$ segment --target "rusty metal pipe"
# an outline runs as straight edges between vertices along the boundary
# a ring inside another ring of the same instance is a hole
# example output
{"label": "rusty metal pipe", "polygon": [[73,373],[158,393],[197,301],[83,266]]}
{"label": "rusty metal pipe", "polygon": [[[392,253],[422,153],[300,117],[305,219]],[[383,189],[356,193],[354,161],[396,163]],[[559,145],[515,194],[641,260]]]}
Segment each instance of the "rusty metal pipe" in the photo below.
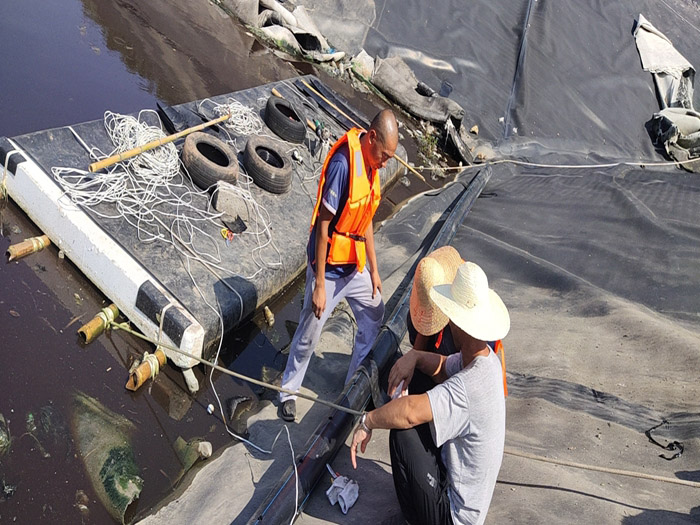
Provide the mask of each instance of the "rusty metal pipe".
{"label": "rusty metal pipe", "polygon": [[119,309],[113,304],[111,304],[97,313],[93,319],[79,328],[78,333],[81,337],[84,343],[88,344],[95,340],[98,336],[102,334],[109,325],[113,321],[119,316]]}
{"label": "rusty metal pipe", "polygon": [[12,261],[26,256],[36,252],[40,251],[51,244],[51,243],[48,236],[44,235],[26,239],[23,241],[14,245],[10,245],[6,253],[8,257],[8,261]]}
{"label": "rusty metal pipe", "polygon": [[125,386],[128,390],[135,391],[141,387],[149,378],[155,378],[160,368],[166,364],[167,358],[164,352],[159,348],[152,354],[144,353],[144,358],[140,364],[131,374]]}

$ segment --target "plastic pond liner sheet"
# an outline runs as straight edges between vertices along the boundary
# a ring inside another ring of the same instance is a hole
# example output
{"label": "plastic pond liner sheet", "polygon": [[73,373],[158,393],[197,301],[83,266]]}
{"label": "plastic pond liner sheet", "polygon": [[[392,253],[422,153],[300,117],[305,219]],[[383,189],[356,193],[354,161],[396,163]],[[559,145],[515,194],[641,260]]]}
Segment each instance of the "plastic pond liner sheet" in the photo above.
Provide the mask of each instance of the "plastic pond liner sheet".
{"label": "plastic pond liner sheet", "polygon": [[700,63],[700,48],[697,44],[700,13],[695,3],[686,1],[626,0],[603,4],[589,0],[542,1],[518,0],[511,2],[479,0],[466,4],[452,0],[438,3],[392,0],[376,0],[375,15],[364,41],[364,47],[370,55],[382,57],[401,56],[424,82],[437,91],[452,89],[450,97],[466,109],[465,123],[478,124],[482,137],[495,141],[507,139],[510,144],[540,146],[543,152],[571,152],[603,156],[656,158],[644,126],[658,106],[651,75],[642,70],[632,31],[635,19],[641,13],[671,40],[681,54],[697,67]]}

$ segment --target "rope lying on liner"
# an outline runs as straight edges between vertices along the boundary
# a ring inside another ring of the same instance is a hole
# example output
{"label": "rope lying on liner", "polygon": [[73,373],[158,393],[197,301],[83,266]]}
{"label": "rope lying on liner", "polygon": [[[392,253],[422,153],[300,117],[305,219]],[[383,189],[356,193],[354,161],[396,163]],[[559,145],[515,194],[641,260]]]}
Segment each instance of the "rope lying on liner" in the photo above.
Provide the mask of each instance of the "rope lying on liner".
{"label": "rope lying on liner", "polygon": [[413,168],[422,171],[462,171],[472,169],[479,169],[490,165],[505,164],[511,164],[529,167],[564,169],[585,169],[608,168],[620,166],[641,167],[652,167],[679,166],[696,162],[700,163],[700,158],[679,161],[667,161],[657,162],[635,161],[622,161],[607,163],[581,164],[554,164],[538,163],[508,159],[502,159],[464,166],[437,167],[433,166],[417,166]]}
{"label": "rope lying on liner", "polygon": [[[519,451],[507,446],[504,450],[504,454],[558,465],[631,477],[688,486],[695,488],[700,488],[700,482],[696,482],[637,472],[590,465],[562,460],[558,460]],[[322,399],[286,389],[243,375],[217,365],[172,346],[161,344],[161,347],[166,348],[191,358],[203,364],[226,374],[262,387],[280,392],[287,393],[357,416],[361,416],[363,412],[354,410]],[[142,339],[155,344],[152,340],[132,330],[128,325],[112,322],[111,326],[116,329],[123,330]]]}
{"label": "rope lying on liner", "polygon": [[263,124],[255,110],[242,104],[242,103],[230,97],[222,104],[216,103],[208,98],[201,101],[197,107],[198,111],[201,113],[202,106],[206,103],[212,106],[213,111],[219,116],[230,114],[230,118],[223,122],[223,127],[238,135],[245,135],[247,136],[261,133],[263,129]]}
{"label": "rope lying on liner", "polygon": [[[177,149],[173,143],[169,143],[117,164],[106,172],[92,173],[70,167],[52,167],[53,176],[72,203],[89,208],[97,215],[104,218],[122,218],[136,229],[141,242],[161,241],[170,244],[183,256],[232,275],[239,275],[224,266],[217,235],[208,232],[220,230],[220,214],[210,207],[211,200],[206,190],[192,190],[194,186],[186,170],[180,170],[180,162]],[[110,156],[165,136],[158,114],[151,110],[143,110],[135,117],[106,112],[104,122],[106,131],[115,147]],[[266,269],[282,267],[281,254],[272,239],[270,217],[265,208],[256,203],[252,207],[252,223],[244,235],[253,237],[256,246],[252,248],[251,258],[257,267],[251,275],[239,276],[250,280]],[[241,195],[249,202],[255,202],[249,191],[252,179],[243,173],[239,181]],[[73,128],[68,129],[95,160],[108,156],[97,148],[90,148]],[[270,246],[277,253],[270,257],[263,257],[263,251]],[[116,211],[105,212],[101,204],[112,205]]]}
{"label": "rope lying on liner", "polygon": [[[363,411],[359,411],[330,402],[320,398],[282,388],[250,377],[233,371],[215,364],[175,347],[161,343],[161,347],[175,352],[188,357],[214,369],[223,373],[250,383],[279,392],[293,395],[357,416],[363,415]],[[126,324],[122,323],[112,322],[111,324],[112,328],[122,330],[153,344],[157,343],[145,336],[133,330]]]}
{"label": "rope lying on liner", "polygon": [[618,475],[663,482],[688,486],[696,488],[700,488],[700,483],[696,482],[637,472],[584,464],[563,460],[558,460],[544,457],[516,450],[509,447],[504,448],[504,454],[557,465]]}

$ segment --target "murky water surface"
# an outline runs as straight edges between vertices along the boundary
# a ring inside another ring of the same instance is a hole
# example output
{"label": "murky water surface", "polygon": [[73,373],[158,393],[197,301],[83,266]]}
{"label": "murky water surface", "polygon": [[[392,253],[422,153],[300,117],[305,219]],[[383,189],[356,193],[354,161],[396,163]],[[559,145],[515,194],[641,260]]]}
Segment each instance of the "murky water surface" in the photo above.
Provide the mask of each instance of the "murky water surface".
{"label": "murky water surface", "polygon": [[[127,334],[114,331],[88,346],[80,344],[75,331],[108,302],[68,260],[59,259],[55,246],[15,263],[0,262],[0,409],[10,442],[5,452],[0,446],[0,522],[109,523],[113,521],[99,500],[80,457],[91,454],[77,441],[73,399],[78,391],[98,399],[108,409],[130,420],[135,427],[128,437],[144,483],[140,498],[127,512],[127,519],[147,513],[177,486],[183,467],[173,447],[177,438],[210,440],[215,451],[232,442],[221,421],[218,406],[212,416],[207,411],[208,404],[218,405],[202,369],[197,371],[202,390],[195,397],[188,395],[180,372],[167,366],[158,379],[134,394],[124,389],[131,360],[152,348]],[[105,110],[128,113],[156,106],[157,101],[173,104],[246,88],[312,71],[302,64],[293,65],[277,58],[217,7],[204,0],[169,2],[154,0],[118,0],[111,2],[92,0],[6,0],[0,3],[0,46],[3,50],[0,80],[0,135],[9,136],[101,118]],[[259,318],[225,339],[220,357],[227,366],[256,377],[273,375],[283,367],[286,358],[281,351],[287,348],[296,325],[301,298],[298,282],[272,304],[277,321],[271,329]],[[4,253],[9,245],[41,233],[14,203],[8,202],[0,210],[0,252]],[[216,372],[212,377],[226,409],[229,400],[251,395],[250,388]],[[377,107],[365,97],[353,97],[350,87],[324,78],[368,115]],[[403,186],[394,201],[405,199]],[[271,394],[257,390],[263,399],[271,399]]]}
{"label": "murky water surface", "polygon": [[[126,371],[132,359],[149,348],[127,334],[113,333],[86,347],[80,344],[75,330],[105,305],[106,300],[69,261],[59,259],[55,247],[17,262],[0,264],[0,407],[11,441],[8,451],[0,456],[0,522],[108,523],[113,521],[98,499],[82,463],[80,445],[75,438],[73,399],[78,390],[94,397],[112,411],[129,419],[136,426],[129,439],[144,483],[140,499],[127,511],[130,517],[146,511],[172,491],[183,468],[172,446],[178,437],[210,440],[215,450],[232,442],[218,418],[219,410],[210,416],[205,407],[216,402],[201,369],[197,371],[203,390],[193,399],[187,394],[180,373],[167,367],[155,383],[134,394],[125,391]],[[158,100],[170,104],[238,90],[297,74],[296,70],[261,46],[236,23],[210,2],[109,2],[66,0],[10,0],[0,3],[0,43],[3,53],[0,87],[0,135],[9,136],[101,118],[106,109],[126,113],[154,107]],[[284,310],[278,314],[278,329],[262,333],[253,323],[226,343],[223,353],[230,364],[246,347],[266,349],[246,368],[259,372],[266,357],[270,367],[285,362],[274,355],[288,342]],[[0,249],[4,253],[9,245],[41,233],[12,202],[2,207]],[[213,375],[223,402],[247,390],[226,376]],[[51,414],[52,435],[29,433],[32,417],[38,421],[42,414]]]}

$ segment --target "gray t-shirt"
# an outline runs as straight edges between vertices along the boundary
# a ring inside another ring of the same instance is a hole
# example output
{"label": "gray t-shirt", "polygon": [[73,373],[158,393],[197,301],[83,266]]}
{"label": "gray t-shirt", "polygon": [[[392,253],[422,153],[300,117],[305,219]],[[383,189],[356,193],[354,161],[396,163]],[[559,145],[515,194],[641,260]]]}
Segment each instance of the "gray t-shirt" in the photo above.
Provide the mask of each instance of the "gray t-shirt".
{"label": "gray t-shirt", "polygon": [[487,357],[477,357],[465,368],[461,370],[461,353],[453,354],[447,358],[446,369],[449,379],[427,392],[434,418],[430,425],[434,441],[438,447],[442,446],[442,459],[446,468],[449,482],[448,491],[453,522],[457,524],[482,524],[487,514],[503,455],[505,432],[505,403],[500,359],[491,350]]}

